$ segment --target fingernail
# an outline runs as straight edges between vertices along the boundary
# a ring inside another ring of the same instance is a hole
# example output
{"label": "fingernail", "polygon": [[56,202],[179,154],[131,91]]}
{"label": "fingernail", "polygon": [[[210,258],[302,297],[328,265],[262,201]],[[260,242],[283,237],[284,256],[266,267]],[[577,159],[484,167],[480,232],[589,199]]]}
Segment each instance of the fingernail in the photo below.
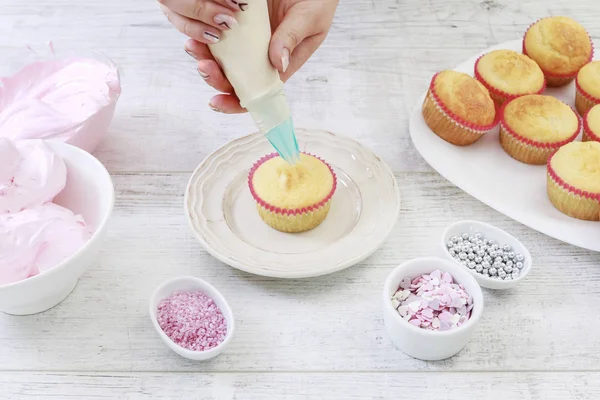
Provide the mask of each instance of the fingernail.
{"label": "fingernail", "polygon": [[190,51],[191,50],[185,49],[185,52],[190,56],[195,59],[197,59],[195,54]]}
{"label": "fingernail", "polygon": [[209,106],[213,111],[217,112],[221,112],[217,107],[212,104],[212,100],[209,104]]}
{"label": "fingernail", "polygon": [[200,76],[205,80],[207,80],[209,77],[209,75],[201,70],[200,68],[197,68],[197,70]]}
{"label": "fingernail", "polygon": [[219,42],[219,37],[218,35],[207,31],[203,33],[204,38],[211,42],[211,43],[215,43]]}
{"label": "fingernail", "polygon": [[238,24],[237,20],[233,17],[229,15],[225,14],[217,14],[214,18],[215,23],[225,29],[230,29],[238,25]]}
{"label": "fingernail", "polygon": [[283,72],[285,73],[287,69],[289,66],[290,58],[290,54],[288,49],[283,47],[281,59]]}

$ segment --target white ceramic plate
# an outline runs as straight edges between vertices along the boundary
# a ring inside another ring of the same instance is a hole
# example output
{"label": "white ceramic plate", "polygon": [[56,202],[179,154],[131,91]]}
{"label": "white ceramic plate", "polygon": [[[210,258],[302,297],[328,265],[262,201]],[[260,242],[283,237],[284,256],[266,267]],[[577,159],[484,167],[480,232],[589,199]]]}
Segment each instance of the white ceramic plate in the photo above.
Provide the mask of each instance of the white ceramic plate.
{"label": "white ceramic plate", "polygon": [[[497,129],[471,146],[459,147],[449,144],[437,136],[428,128],[421,114],[421,107],[425,93],[420,98],[410,119],[410,132],[415,147],[426,161],[443,176],[464,191],[491,207],[513,219],[542,233],[573,245],[595,251],[600,251],[600,223],[579,220],[566,216],[555,209],[548,199],[546,193],[546,167],[526,165],[515,160],[505,153],[499,143]],[[459,65],[454,69],[473,75],[474,64],[480,55],[496,49],[509,49],[521,52],[522,41],[518,40],[504,43],[485,50]],[[563,88],[548,88],[545,93],[556,97],[574,107],[575,88],[573,83]]]}
{"label": "white ceramic plate", "polygon": [[301,150],[321,157],[333,167],[338,177],[338,187],[332,201],[331,211],[325,221],[313,230],[298,234],[281,233],[267,226],[259,217],[247,184],[249,170],[256,160],[274,151],[263,135],[256,133],[231,142],[207,157],[197,168],[190,179],[185,196],[186,214],[195,235],[211,255],[228,265],[253,274],[281,278],[301,278],[318,276],[338,271],[358,263],[376,251],[391,231],[396,222],[400,206],[398,186],[391,170],[371,151],[352,139],[317,130],[297,130],[297,137]]}

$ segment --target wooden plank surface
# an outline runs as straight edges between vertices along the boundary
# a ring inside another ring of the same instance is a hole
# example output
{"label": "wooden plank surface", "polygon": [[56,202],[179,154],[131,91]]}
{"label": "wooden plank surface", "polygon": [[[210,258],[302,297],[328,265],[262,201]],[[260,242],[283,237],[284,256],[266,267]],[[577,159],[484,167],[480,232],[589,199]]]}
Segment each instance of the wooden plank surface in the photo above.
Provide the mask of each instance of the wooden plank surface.
{"label": "wooden plank surface", "polygon": [[[560,243],[520,225],[466,195],[431,170],[411,146],[407,118],[434,71],[456,65],[474,53],[499,42],[520,38],[530,23],[545,15],[570,15],[585,25],[595,39],[600,39],[600,7],[595,0],[566,1],[474,0],[342,0],[326,44],[286,86],[297,126],[329,130],[356,138],[383,158],[396,174],[402,193],[402,208],[396,228],[378,252],[358,266],[329,276],[299,281],[270,280],[236,271],[211,258],[194,239],[183,216],[183,191],[190,173],[205,156],[228,141],[255,130],[249,117],[216,115],[205,106],[213,93],[201,80],[191,59],[182,51],[183,39],[166,21],[153,0],[99,0],[80,2],[69,0],[0,0],[0,74],[7,74],[21,65],[27,52],[22,45],[53,40],[57,47],[95,47],[110,56],[121,69],[123,92],[109,135],[97,154],[113,174],[117,190],[117,204],[107,240],[98,262],[83,276],[72,295],[62,304],[43,314],[27,317],[0,316],[0,399],[56,398],[157,399],[177,398],[228,399],[356,399],[411,398],[460,399],[594,399],[600,396],[600,344],[595,333],[600,330],[596,306],[600,301],[600,255]],[[527,244],[535,261],[532,273],[517,289],[505,293],[485,291],[486,308],[479,329],[466,349],[455,358],[435,364],[415,361],[394,348],[384,333],[379,295],[386,275],[401,262],[414,257],[437,254],[441,230],[454,221],[465,218],[484,220],[507,230]],[[177,357],[161,343],[148,320],[148,296],[163,280],[188,273],[208,280],[224,292],[236,315],[239,328],[228,352],[208,363],[193,363]]]}

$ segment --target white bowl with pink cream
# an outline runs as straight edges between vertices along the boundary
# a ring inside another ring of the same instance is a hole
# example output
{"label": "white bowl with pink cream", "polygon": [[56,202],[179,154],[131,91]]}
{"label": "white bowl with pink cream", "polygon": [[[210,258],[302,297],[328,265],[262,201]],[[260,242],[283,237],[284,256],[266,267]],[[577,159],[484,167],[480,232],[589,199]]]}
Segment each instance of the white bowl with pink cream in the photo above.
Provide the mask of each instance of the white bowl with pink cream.
{"label": "white bowl with pink cream", "polygon": [[47,145],[64,160],[67,168],[67,182],[65,187],[54,200],[55,203],[81,215],[93,232],[91,237],[81,249],[58,265],[39,274],[17,282],[0,285],[0,312],[16,315],[28,315],[45,311],[55,306],[68,297],[75,287],[81,275],[95,260],[107,231],[107,222],[112,213],[115,198],[112,180],[107,170],[95,157],[77,147],[64,143],[48,141]]}

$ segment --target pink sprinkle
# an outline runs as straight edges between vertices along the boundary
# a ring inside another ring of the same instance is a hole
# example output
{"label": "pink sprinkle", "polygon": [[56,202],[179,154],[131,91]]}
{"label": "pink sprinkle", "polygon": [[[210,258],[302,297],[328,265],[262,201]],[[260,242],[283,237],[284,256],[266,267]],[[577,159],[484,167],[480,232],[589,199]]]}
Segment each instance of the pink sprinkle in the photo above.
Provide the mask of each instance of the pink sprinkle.
{"label": "pink sprinkle", "polygon": [[227,333],[227,323],[221,311],[211,298],[200,292],[177,292],[159,303],[157,311],[157,320],[161,328],[170,339],[180,346],[189,350],[198,351],[205,351],[215,347],[222,343]]}

